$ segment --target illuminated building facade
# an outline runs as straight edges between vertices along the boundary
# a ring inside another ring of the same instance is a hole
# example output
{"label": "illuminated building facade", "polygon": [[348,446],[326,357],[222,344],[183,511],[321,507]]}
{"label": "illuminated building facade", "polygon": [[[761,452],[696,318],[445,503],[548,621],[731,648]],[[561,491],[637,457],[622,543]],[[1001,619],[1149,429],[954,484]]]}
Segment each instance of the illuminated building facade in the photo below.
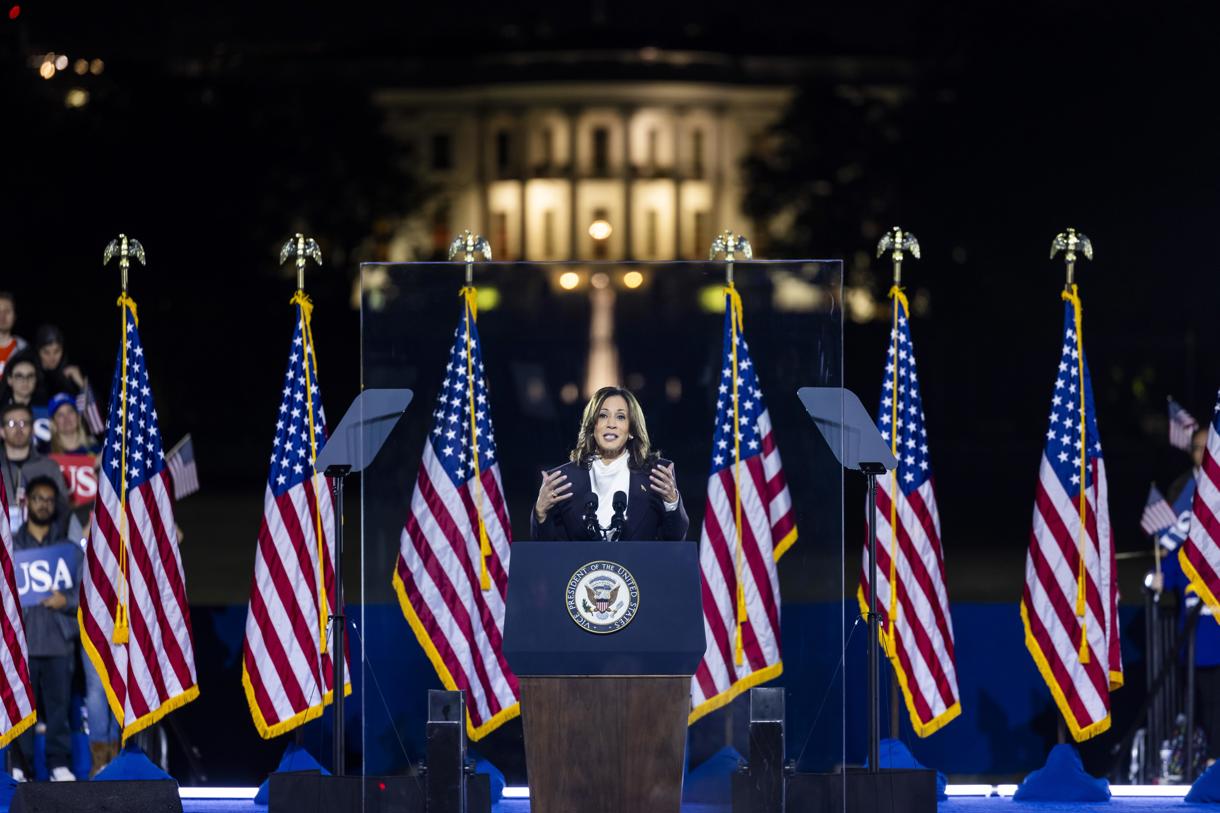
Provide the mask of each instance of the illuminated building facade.
{"label": "illuminated building facade", "polygon": [[423,210],[402,225],[391,247],[391,260],[440,258],[454,235],[464,228],[478,228],[489,240],[497,259],[667,260],[705,258],[714,233],[726,227],[748,232],[751,226],[741,210],[742,188],[741,163],[792,98],[791,86],[671,80],[556,80],[474,84],[459,87],[381,90],[373,97],[386,116],[388,132],[403,145],[406,159],[433,193]]}

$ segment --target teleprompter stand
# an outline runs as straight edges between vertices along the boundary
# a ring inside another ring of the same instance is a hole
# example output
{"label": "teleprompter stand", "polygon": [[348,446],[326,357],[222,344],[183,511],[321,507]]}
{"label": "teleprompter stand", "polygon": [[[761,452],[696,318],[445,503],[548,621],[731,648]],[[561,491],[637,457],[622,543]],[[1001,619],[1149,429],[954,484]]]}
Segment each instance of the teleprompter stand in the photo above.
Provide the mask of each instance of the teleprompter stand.
{"label": "teleprompter stand", "polygon": [[269,801],[271,813],[291,811],[404,810],[423,809],[412,805],[411,799],[416,797],[414,782],[403,777],[383,778],[389,781],[369,781],[375,778],[345,777],[344,695],[345,675],[345,626],[342,557],[344,533],[344,479],[348,474],[361,472],[371,464],[393,428],[411,401],[413,394],[410,389],[370,389],[362,391],[349,407],[315,462],[315,469],[330,479],[334,504],[335,533],[334,556],[334,612],[330,617],[334,690],[332,703],[333,737],[333,775],[328,777],[312,773],[272,774]]}
{"label": "teleprompter stand", "polygon": [[855,813],[910,813],[936,810],[935,775],[933,771],[882,770],[880,764],[879,615],[877,611],[877,535],[875,526],[877,477],[897,467],[897,460],[857,396],[848,389],[834,387],[806,387],[798,390],[798,397],[839,463],[845,468],[863,473],[866,479],[870,571],[868,667],[868,766],[866,771],[848,771],[837,774],[811,774],[795,773],[789,776],[784,800],[787,811],[851,811]]}

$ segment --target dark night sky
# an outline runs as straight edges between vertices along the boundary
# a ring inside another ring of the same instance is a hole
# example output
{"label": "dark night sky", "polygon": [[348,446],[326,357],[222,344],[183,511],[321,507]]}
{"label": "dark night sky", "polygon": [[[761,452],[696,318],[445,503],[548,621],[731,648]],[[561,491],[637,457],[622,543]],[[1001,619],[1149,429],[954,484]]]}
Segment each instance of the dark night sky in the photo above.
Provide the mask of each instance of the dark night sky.
{"label": "dark night sky", "polygon": [[[276,145],[296,144],[299,172],[318,186],[339,152],[362,149],[344,109],[330,104],[306,111],[272,139],[250,109],[246,88],[299,94],[310,81],[334,90],[367,89],[418,75],[420,67],[472,62],[460,54],[589,47],[661,47],[821,59],[846,56],[876,62],[896,56],[917,95],[898,161],[886,166],[898,196],[878,217],[916,230],[927,253],[909,272],[932,296],[932,311],[914,324],[947,536],[980,554],[1024,549],[1059,326],[1061,265],[1046,260],[1050,239],[1071,224],[1092,237],[1099,257],[1081,270],[1089,358],[1112,477],[1120,548],[1143,544],[1134,527],[1149,478],[1171,479],[1187,462],[1163,441],[1163,397],[1172,392],[1197,415],[1207,415],[1219,380],[1213,236],[1220,211],[1216,90],[1220,33],[1202,2],[1138,7],[1075,2],[1024,4],[995,17],[979,3],[840,4],[701,4],[696,8],[624,3],[465,4],[459,16],[450,7],[274,7],[261,4],[78,4],[30,0],[16,21],[0,18],[0,90],[4,105],[1,286],[19,294],[22,333],[49,319],[66,325],[72,355],[104,382],[112,370],[115,272],[99,268],[101,247],[121,229],[141,238],[152,269],[133,273],[147,345],[174,347],[155,374],[167,438],[194,431],[208,481],[234,490],[259,486],[287,328],[267,310],[286,302],[292,284],[273,269],[278,241],[301,225],[318,228],[316,212],[296,211],[279,174],[258,169]],[[85,111],[64,110],[61,87],[38,79],[24,56],[49,50],[103,57],[108,64]],[[329,400],[337,406],[355,392],[357,314],[335,305],[318,329]],[[847,383],[874,403],[885,329],[849,325],[846,335]],[[354,240],[329,252],[344,271],[309,284],[318,302],[346,302],[357,246]],[[871,250],[873,240],[843,232],[807,249],[815,257]],[[1002,521],[986,527],[988,500]]]}

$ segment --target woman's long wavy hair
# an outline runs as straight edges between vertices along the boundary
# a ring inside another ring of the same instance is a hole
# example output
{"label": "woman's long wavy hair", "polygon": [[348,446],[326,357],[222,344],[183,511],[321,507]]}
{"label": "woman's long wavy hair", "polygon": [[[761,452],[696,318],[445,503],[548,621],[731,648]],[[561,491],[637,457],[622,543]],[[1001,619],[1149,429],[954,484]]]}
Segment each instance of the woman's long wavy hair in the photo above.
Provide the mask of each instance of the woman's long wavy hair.
{"label": "woman's long wavy hair", "polygon": [[620,387],[608,386],[597,390],[587,404],[583,412],[575,448],[571,451],[570,460],[585,468],[589,467],[593,458],[599,455],[595,434],[595,427],[598,415],[606,400],[613,396],[621,396],[627,403],[629,438],[625,450],[629,455],[631,468],[640,469],[659,458],[659,452],[651,447],[643,411],[637,399],[629,390]]}

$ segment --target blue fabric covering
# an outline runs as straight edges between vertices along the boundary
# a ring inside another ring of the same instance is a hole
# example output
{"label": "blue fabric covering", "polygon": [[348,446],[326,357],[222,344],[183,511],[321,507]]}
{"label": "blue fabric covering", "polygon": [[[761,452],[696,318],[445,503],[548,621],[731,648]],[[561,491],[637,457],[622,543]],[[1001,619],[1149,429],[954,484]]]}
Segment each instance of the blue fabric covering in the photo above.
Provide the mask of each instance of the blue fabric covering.
{"label": "blue fabric covering", "polygon": [[687,774],[684,784],[682,801],[692,803],[717,804],[728,804],[731,800],[731,777],[744,758],[730,746],[725,746]]}
{"label": "blue fabric covering", "polygon": [[468,756],[475,759],[475,773],[486,774],[490,776],[490,798],[493,805],[501,800],[506,783],[504,774],[490,762],[472,751],[468,751]]}
{"label": "blue fabric covering", "polygon": [[[900,769],[929,770],[918,761],[903,742],[897,739],[885,738],[879,744],[879,760],[881,769]],[[947,799],[946,791],[947,779],[943,773],[936,771],[937,797],[938,801],[943,801]],[[869,766],[866,759],[865,767]]]}
{"label": "blue fabric covering", "polygon": [[10,807],[17,783],[10,774],[6,773],[0,772],[0,809],[7,811]]}
{"label": "blue fabric covering", "polygon": [[1052,748],[1044,767],[1029,774],[1018,788],[1013,798],[1017,801],[1078,802],[1104,802],[1110,800],[1110,792],[1107,780],[1093,777],[1086,773],[1079,753],[1071,744],[1058,744]]}
{"label": "blue fabric covering", "polygon": [[1217,762],[1207,769],[1194,783],[1183,800],[1189,803],[1220,803],[1220,762]]}
{"label": "blue fabric covering", "polygon": [[134,744],[129,744],[113,761],[94,777],[94,781],[135,780],[161,780],[173,778],[156,765]]}
{"label": "blue fabric covering", "polygon": [[[286,749],[282,758],[274,773],[303,772],[316,770],[325,776],[331,773],[319,764],[317,760],[302,747],[294,743],[290,743]],[[269,776],[260,786],[253,802],[259,805],[267,805],[269,801]]]}

